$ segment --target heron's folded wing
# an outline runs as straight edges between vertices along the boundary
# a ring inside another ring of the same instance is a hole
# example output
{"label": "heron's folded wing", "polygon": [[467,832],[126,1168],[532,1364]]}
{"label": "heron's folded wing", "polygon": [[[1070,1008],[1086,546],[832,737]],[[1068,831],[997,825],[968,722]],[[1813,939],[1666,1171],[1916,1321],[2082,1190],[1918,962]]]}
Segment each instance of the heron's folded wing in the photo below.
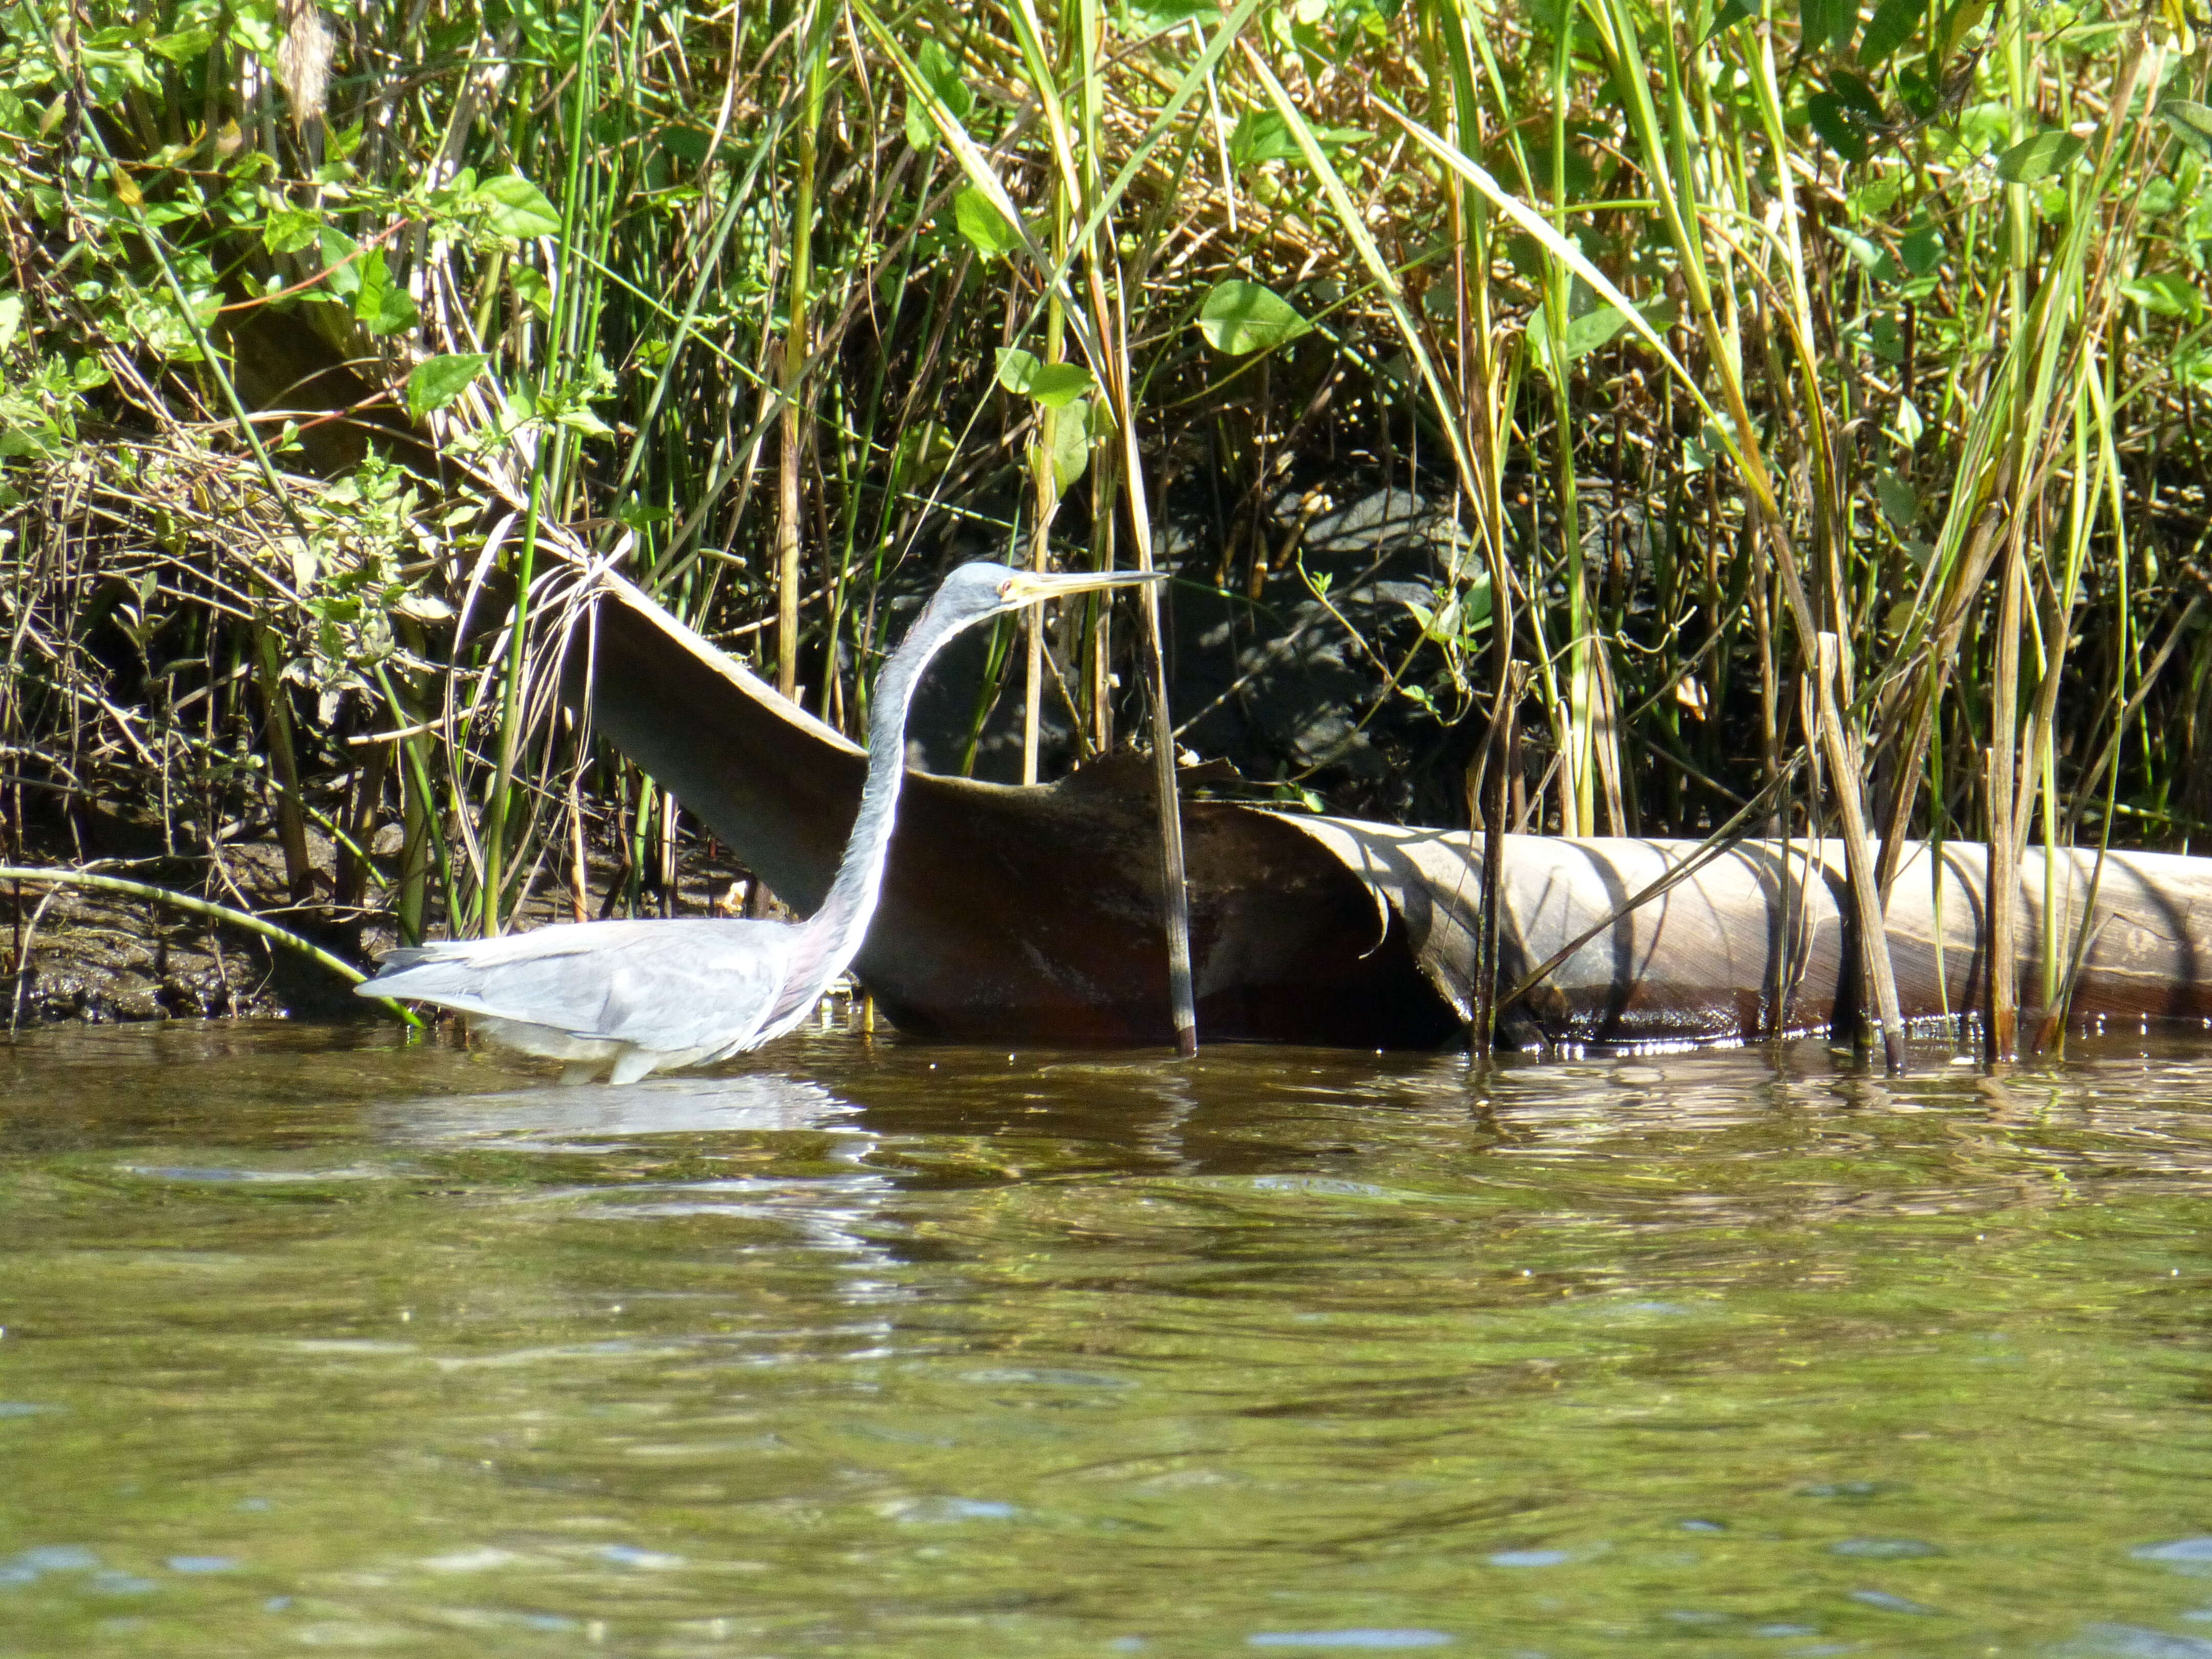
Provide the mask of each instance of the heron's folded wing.
{"label": "heron's folded wing", "polygon": [[789,973],[791,928],[780,923],[734,921],[702,925],[699,934],[674,946],[630,945],[613,964],[597,1018],[589,1025],[568,1028],[577,1034],[613,1037],[647,1048],[665,1051],[749,1046],[756,1039]]}
{"label": "heron's folded wing", "polygon": [[495,939],[428,946],[370,982],[378,995],[416,998],[461,1010],[555,1029],[580,1037],[620,1041],[659,1052],[743,1045],[759,1030],[787,976],[791,929],[763,921],[700,920],[571,924]]}

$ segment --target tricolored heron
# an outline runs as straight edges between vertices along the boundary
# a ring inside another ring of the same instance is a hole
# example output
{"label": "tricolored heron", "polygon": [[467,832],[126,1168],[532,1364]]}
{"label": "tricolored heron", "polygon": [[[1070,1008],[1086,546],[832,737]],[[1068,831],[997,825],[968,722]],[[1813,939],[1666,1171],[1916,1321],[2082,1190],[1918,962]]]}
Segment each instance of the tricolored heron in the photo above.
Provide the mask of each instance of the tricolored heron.
{"label": "tricolored heron", "polygon": [[582,1079],[611,1060],[612,1083],[628,1083],[659,1071],[714,1060],[758,1046],[795,1028],[857,954],[878,904],[904,767],[904,730],[911,700],[927,663],[957,634],[983,621],[1041,601],[1160,578],[1162,572],[1036,574],[980,561],[960,566],[946,578],[879,674],[870,725],[867,770],[859,811],[828,896],[812,917],[795,924],[757,920],[669,919],[563,924],[489,939],[437,943],[392,951],[359,994],[424,1001],[469,1013],[487,1038],[525,1053],[569,1061],[568,1078]]}

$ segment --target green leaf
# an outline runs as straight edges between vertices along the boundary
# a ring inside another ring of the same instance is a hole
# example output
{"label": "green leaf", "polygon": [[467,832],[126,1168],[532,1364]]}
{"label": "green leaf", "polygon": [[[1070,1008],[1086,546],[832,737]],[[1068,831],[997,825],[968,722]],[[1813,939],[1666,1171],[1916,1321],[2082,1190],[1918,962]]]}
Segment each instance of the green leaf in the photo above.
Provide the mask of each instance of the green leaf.
{"label": "green leaf", "polygon": [[1877,474],[1875,482],[1877,496],[1883,513],[1899,531],[1910,530],[1917,522],[1920,509],[1917,496],[1909,482],[1892,470],[1884,469]]}
{"label": "green leaf", "polygon": [[484,208],[486,225],[497,234],[521,240],[556,234],[561,228],[561,216],[544,193],[520,173],[509,173],[482,181],[475,191],[475,199]]}
{"label": "green leaf", "polygon": [[315,243],[323,227],[323,216],[310,208],[283,208],[271,213],[263,228],[263,240],[270,253],[281,254],[301,251]]}
{"label": "green leaf", "polygon": [[[1565,148],[1559,169],[1563,175],[1567,198],[1571,201],[1587,199],[1597,185],[1597,172],[1585,154],[1571,143]],[[1547,140],[1528,143],[1526,147],[1530,173],[1538,190],[1548,198],[1554,182],[1554,159],[1551,144]]]}
{"label": "green leaf", "polygon": [[1753,15],[1756,8],[1747,0],[1727,0],[1717,9],[1705,38],[1708,42],[1732,27]]}
{"label": "green leaf", "polygon": [[1908,449],[1916,447],[1926,428],[1924,420],[1913,402],[1901,398],[1897,405],[1894,432]]}
{"label": "green leaf", "polygon": [[1956,0],[1946,16],[1934,42],[1927,70],[1932,79],[1939,68],[1946,64],[1988,10],[1990,0]]}
{"label": "green leaf", "polygon": [[182,65],[204,55],[214,39],[213,30],[204,25],[187,27],[168,35],[156,38],[148,43],[151,50],[172,63]]}
{"label": "green leaf", "polygon": [[509,280],[516,296],[543,318],[550,319],[553,310],[553,295],[551,284],[544,275],[532,267],[517,264],[510,268]]}
{"label": "green leaf", "polygon": [[361,261],[349,259],[358,246],[343,232],[326,225],[319,229],[317,238],[325,269],[327,286],[338,298],[350,301],[360,289],[362,275]]}
{"label": "green leaf", "polygon": [[[1916,118],[1923,121],[1933,118],[1939,106],[1941,96],[1938,86],[1917,68],[1907,64],[1896,71],[1894,82],[1899,100],[1905,112]],[[1932,58],[1923,61],[1932,62]]]}
{"label": "green leaf", "polygon": [[391,335],[412,328],[419,319],[419,312],[407,293],[391,278],[383,249],[377,248],[359,262],[360,283],[352,301],[356,316],[373,334]]}
{"label": "green leaf", "polygon": [[1861,40],[1857,57],[1861,65],[1869,70],[1875,70],[1908,40],[1917,29],[1927,0],[1881,0]]}
{"label": "green leaf", "polygon": [[1802,46],[1808,51],[1831,46],[1839,51],[1846,46],[1857,26],[1857,0],[1801,0],[1800,13]]}
{"label": "green leaf", "polygon": [[949,466],[957,450],[947,428],[942,422],[926,419],[915,426],[904,430],[892,451],[891,473],[894,489],[902,492],[913,488],[925,477],[936,477]]}
{"label": "green leaf", "polygon": [[1063,362],[1042,365],[1029,388],[1030,395],[1044,408],[1060,409],[1091,391],[1095,382],[1090,370],[1082,365]]}
{"label": "green leaf", "polygon": [[1900,259],[1906,270],[1917,276],[1929,275],[1940,263],[1944,250],[1942,234],[1934,225],[1923,224],[1915,228],[1905,235],[1900,245]]}
{"label": "green leaf", "polygon": [[1231,356],[1277,347],[1310,331],[1312,325],[1295,308],[1264,284],[1231,277],[1216,283],[1201,303],[1197,325],[1209,343],[1218,351]]}
{"label": "green leaf", "polygon": [[1607,305],[1569,320],[1564,329],[1559,349],[1553,349],[1548,307],[1540,306],[1530,313],[1526,328],[1528,342],[1539,367],[1550,374],[1560,362],[1569,362],[1607,343],[1626,324],[1626,318],[1617,307]]}
{"label": "green leaf", "polygon": [[1218,21],[1223,11],[1217,0],[1131,0],[1121,24],[1125,32],[1144,39],[1194,21],[1209,23]]}
{"label": "green leaf", "polygon": [[1471,578],[1462,600],[1462,611],[1468,622],[1469,635],[1488,625],[1492,616],[1493,598],[1491,578],[1487,570],[1477,570]]}
{"label": "green leaf", "polygon": [[[925,40],[915,59],[919,75],[933,94],[963,124],[973,107],[973,94],[961,76],[957,63],[937,40]],[[918,151],[929,149],[938,140],[937,130],[922,100],[910,98],[905,119],[906,131],[910,144]]]}
{"label": "green leaf", "polygon": [[2203,103],[2179,98],[2167,98],[2158,105],[2158,113],[2179,137],[2209,155],[2212,155],[2212,108]]}
{"label": "green leaf", "polygon": [[2120,294],[2153,314],[2185,319],[2194,323],[2206,308],[2203,295],[2195,285],[2179,274],[2162,272],[2140,276],[2121,285]]}
{"label": "green leaf", "polygon": [[[1228,148],[1231,166],[1239,173],[1255,164],[1273,161],[1287,161],[1301,158],[1303,152],[1282,115],[1273,111],[1249,111],[1242,116],[1229,138]],[[1368,141],[1371,135],[1358,128],[1313,128],[1312,135],[1325,154]]]}
{"label": "green leaf", "polygon": [[1024,246],[1021,233],[981,190],[971,185],[962,189],[954,198],[955,217],[959,232],[978,252],[987,258],[1006,258]]}
{"label": "green leaf", "polygon": [[1047,363],[1024,349],[1001,347],[997,352],[997,379],[1008,391],[1030,397],[1044,408],[1058,409],[1091,390],[1094,383],[1091,371],[1079,364],[1066,362]]}
{"label": "green leaf", "polygon": [[1626,315],[1615,307],[1607,304],[1570,320],[1562,335],[1562,345],[1570,361],[1609,343],[1627,324]]}
{"label": "green leaf", "polygon": [[1094,438],[1091,401],[1086,398],[1056,410],[1052,430],[1052,464],[1055,497],[1063,495],[1082,477],[1087,468]]}
{"label": "green leaf", "polygon": [[1869,274],[1881,281],[1893,281],[1898,276],[1897,267],[1885,249],[1867,237],[1834,226],[1829,226],[1830,233]]}
{"label": "green leaf", "polygon": [[656,136],[662,150],[686,168],[696,168],[708,159],[711,131],[707,128],[680,123],[672,123],[661,129]]}
{"label": "green leaf", "polygon": [[365,136],[365,121],[357,120],[349,126],[338,130],[330,134],[326,143],[325,155],[326,164],[345,161],[357,150]]}
{"label": "green leaf", "polygon": [[1853,115],[1839,94],[1831,91],[1814,94],[1808,100],[1808,114],[1812,126],[1838,155],[1853,163],[1866,160],[1869,148]]}
{"label": "green leaf", "polygon": [[1042,363],[1033,353],[1018,348],[1000,347],[996,353],[996,374],[999,383],[1008,391],[1019,395],[1027,395]]}
{"label": "green leaf", "polygon": [[957,63],[936,40],[925,40],[915,58],[917,69],[932,90],[951,112],[963,121],[973,109],[973,94],[962,78]]}
{"label": "green leaf", "polygon": [[1865,126],[1878,130],[1886,123],[1887,116],[1882,103],[1869,84],[1862,77],[1845,70],[1835,70],[1830,75],[1830,89],[1836,94],[1846,112]]}
{"label": "green leaf", "polygon": [[1241,117],[1230,137],[1228,147],[1231,164],[1239,171],[1262,161],[1295,158],[1302,153],[1282,117],[1274,112],[1247,112]]}
{"label": "green leaf", "polygon": [[489,359],[486,354],[454,354],[435,356],[421,364],[410,374],[405,386],[410,415],[418,419],[453,402],[482,370]]}
{"label": "green leaf", "polygon": [[1997,178],[2008,184],[2027,183],[2058,173],[2079,157],[2085,148],[2083,141],[2063,130],[2054,128],[2044,131],[2006,150],[1995,165]]}
{"label": "green leaf", "polygon": [[232,41],[256,53],[273,58],[277,48],[278,34],[276,27],[276,5],[266,3],[251,3],[226,8]]}
{"label": "green leaf", "polygon": [[[1608,343],[1628,325],[1629,317],[1615,305],[1605,304],[1570,319],[1562,332],[1560,357],[1566,364]],[[1528,340],[1538,364],[1548,375],[1553,370],[1553,357],[1547,310],[1540,306],[1530,317],[1528,325]],[[1656,327],[1667,327],[1674,320],[1672,305],[1662,296],[1638,307],[1640,313]]]}

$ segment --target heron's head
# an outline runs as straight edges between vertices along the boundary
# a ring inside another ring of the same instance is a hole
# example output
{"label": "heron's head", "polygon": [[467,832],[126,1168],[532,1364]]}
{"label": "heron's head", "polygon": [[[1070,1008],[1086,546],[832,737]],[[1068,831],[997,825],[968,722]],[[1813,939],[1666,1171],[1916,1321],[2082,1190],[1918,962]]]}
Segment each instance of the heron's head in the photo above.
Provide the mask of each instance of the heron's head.
{"label": "heron's head", "polygon": [[1043,573],[1021,570],[994,562],[977,562],[961,565],[945,580],[929,608],[951,626],[963,626],[1045,600],[1164,580],[1167,573],[1132,571]]}

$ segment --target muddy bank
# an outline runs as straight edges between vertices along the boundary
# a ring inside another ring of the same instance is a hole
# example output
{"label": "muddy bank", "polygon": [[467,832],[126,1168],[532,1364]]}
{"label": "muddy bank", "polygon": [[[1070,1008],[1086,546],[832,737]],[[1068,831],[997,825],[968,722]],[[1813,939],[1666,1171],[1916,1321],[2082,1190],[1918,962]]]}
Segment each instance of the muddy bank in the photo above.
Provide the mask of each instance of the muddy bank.
{"label": "muddy bank", "polygon": [[[280,1016],[295,1012],[329,1012],[346,991],[332,975],[264,939],[199,916],[112,892],[11,882],[1,884],[0,993],[10,1024]],[[231,871],[254,910],[280,911],[285,901],[280,854],[270,848],[239,849]],[[105,872],[185,890],[185,872],[105,866]],[[272,884],[254,878],[273,867],[278,878]],[[268,919],[289,926],[281,913]]]}

